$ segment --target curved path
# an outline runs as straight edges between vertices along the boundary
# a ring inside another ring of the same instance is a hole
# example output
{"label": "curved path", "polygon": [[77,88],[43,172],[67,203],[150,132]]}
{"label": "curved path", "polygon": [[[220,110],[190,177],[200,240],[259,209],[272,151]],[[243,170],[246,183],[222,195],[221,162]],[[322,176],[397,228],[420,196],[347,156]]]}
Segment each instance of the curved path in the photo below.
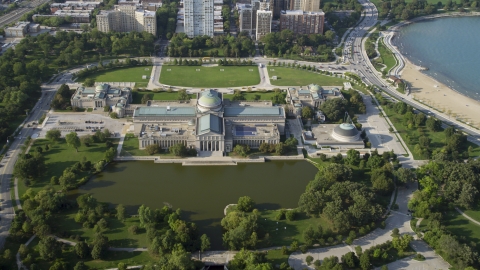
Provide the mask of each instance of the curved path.
{"label": "curved path", "polygon": [[480,222],[472,218],[466,214],[457,207],[455,207],[455,210],[459,213],[464,217],[466,218],[477,225],[480,226]]}

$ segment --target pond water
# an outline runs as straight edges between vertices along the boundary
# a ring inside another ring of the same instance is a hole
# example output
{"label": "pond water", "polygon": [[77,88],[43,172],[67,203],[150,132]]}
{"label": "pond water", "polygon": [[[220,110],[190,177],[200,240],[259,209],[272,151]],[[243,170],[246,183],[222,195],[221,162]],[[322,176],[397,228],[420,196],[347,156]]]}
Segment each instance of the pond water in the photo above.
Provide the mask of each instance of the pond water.
{"label": "pond water", "polygon": [[308,182],[313,179],[318,170],[311,164],[305,161],[279,161],[262,163],[240,164],[236,166],[183,166],[179,164],[157,164],[145,161],[136,162],[122,162],[110,165],[99,175],[80,188],[79,193],[91,193],[97,200],[115,205],[124,204],[129,214],[135,214],[139,206],[143,204],[152,208],[161,208],[165,205],[171,205],[174,209],[181,208],[185,219],[196,223],[201,233],[206,233],[211,239],[213,249],[223,249],[221,237],[222,231],[220,224],[226,205],[236,203],[240,196],[250,196],[257,204],[258,209],[268,209],[291,208],[297,207],[299,197],[303,193]]}

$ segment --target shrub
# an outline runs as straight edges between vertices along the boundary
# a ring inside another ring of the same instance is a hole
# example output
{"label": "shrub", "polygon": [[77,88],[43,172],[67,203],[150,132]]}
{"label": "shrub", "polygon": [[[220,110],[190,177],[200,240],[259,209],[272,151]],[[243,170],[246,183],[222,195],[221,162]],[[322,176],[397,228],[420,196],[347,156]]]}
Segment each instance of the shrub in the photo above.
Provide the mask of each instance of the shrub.
{"label": "shrub", "polygon": [[424,261],[425,259],[425,258],[422,254],[418,253],[414,256],[414,259],[420,261]]}
{"label": "shrub", "polygon": [[138,226],[134,225],[130,226],[128,229],[129,233],[134,234],[134,235],[138,233]]}
{"label": "shrub", "polygon": [[289,210],[291,211],[287,211],[286,214],[286,219],[290,221],[294,221],[295,220],[296,212],[295,210]]}
{"label": "shrub", "polygon": [[278,211],[276,216],[275,219],[277,220],[281,220],[285,219],[286,210],[282,209]]}
{"label": "shrub", "polygon": [[307,265],[311,265],[311,264],[313,261],[313,257],[309,255],[306,257],[306,261]]}

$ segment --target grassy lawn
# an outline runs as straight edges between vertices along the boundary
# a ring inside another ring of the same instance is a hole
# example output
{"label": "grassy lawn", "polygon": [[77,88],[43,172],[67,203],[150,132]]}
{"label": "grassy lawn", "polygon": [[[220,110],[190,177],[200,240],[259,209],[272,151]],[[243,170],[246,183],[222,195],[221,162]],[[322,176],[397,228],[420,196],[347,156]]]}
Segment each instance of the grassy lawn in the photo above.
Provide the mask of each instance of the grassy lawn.
{"label": "grassy lawn", "polygon": [[[76,81],[83,82],[87,78],[91,78],[98,82],[135,82],[137,87],[146,87],[148,83],[151,74],[152,66],[141,66],[137,67],[121,68],[110,70],[106,70],[98,71],[95,73],[79,79]],[[147,79],[142,79],[143,74],[147,76]]]}
{"label": "grassy lawn", "polygon": [[[139,144],[138,137],[133,136],[135,134],[127,133],[122,147],[121,156],[149,156],[144,149],[139,149]],[[152,155],[153,156],[159,156],[165,158],[180,158],[175,156],[168,151],[168,149],[162,149],[162,152]]]}
{"label": "grassy lawn", "polygon": [[[414,151],[414,147],[418,142],[418,138],[421,136],[417,128],[412,129],[408,129],[407,127],[403,125],[402,120],[403,116],[397,113],[392,109],[388,108],[388,106],[383,106],[383,108],[389,118],[413,155],[413,158],[417,160],[422,159],[426,159]],[[423,127],[424,134],[431,140],[430,147],[433,149],[442,148],[444,145],[444,141],[445,137],[442,131],[435,132],[431,132],[424,128]],[[407,140],[407,134],[411,138],[416,138],[413,140]]]}
{"label": "grassy lawn", "polygon": [[[258,91],[243,91],[242,94],[245,99],[245,100],[249,101],[258,100],[266,100],[270,101],[275,95],[276,94],[275,91],[264,91],[266,92]],[[224,99],[228,99],[232,100],[232,99],[234,95],[232,94],[224,94]],[[257,96],[258,94],[259,98],[257,100]],[[284,94],[285,97],[286,95],[286,93],[282,93]]]}
{"label": "grassy lawn", "polygon": [[313,83],[322,86],[342,86],[346,80],[340,78],[323,75],[309,71],[298,69],[289,68],[272,66],[267,66],[269,77],[276,76],[278,77],[278,80],[270,80],[272,85],[285,86],[305,86]]}
{"label": "grassy lawn", "polygon": [[[403,125],[403,116],[397,113],[392,109],[387,106],[382,106],[388,117],[391,121],[413,155],[413,158],[417,160],[422,159],[426,159],[414,151],[415,144],[418,144],[418,139],[421,135],[417,128],[409,129]],[[423,134],[430,139],[430,146],[431,150],[441,148],[445,145],[444,141],[445,137],[443,130],[435,132],[430,131],[423,126]],[[480,146],[477,145],[470,142],[466,142],[466,147],[473,146],[473,151],[469,153],[469,157],[475,157],[479,156],[480,152]],[[407,140],[407,135],[411,138],[415,139]]]}
{"label": "grassy lawn", "polygon": [[480,222],[480,205],[477,205],[477,206],[473,208],[468,210],[462,209],[463,212],[475,220]]}
{"label": "grassy lawn", "polygon": [[[103,260],[93,260],[90,258],[84,261],[87,266],[94,269],[101,269],[116,268],[120,262],[124,262],[129,266],[146,264],[153,261],[157,260],[150,256],[148,252],[119,252],[107,251]],[[76,263],[81,260],[77,256],[74,251],[73,247],[67,246],[67,248],[63,251],[61,256],[68,265],[68,269],[73,269]],[[37,236],[32,243],[28,246],[34,249],[33,254],[36,260],[36,264],[41,268],[38,269],[49,269],[53,262],[48,262],[42,259],[39,255],[38,247],[39,239]]]}
{"label": "grassy lawn", "polygon": [[[106,217],[108,224],[108,228],[103,234],[108,237],[110,246],[115,247],[147,247],[146,233],[144,229],[139,229],[137,234],[134,235],[128,232],[128,228],[133,225],[140,225],[138,217],[131,217],[126,219],[124,223],[121,222],[115,218]],[[73,211],[63,212],[59,214],[55,221],[56,226],[60,229],[56,231],[67,232],[67,236],[74,235],[78,235],[84,239],[92,240],[95,234],[94,230],[91,228],[83,228],[82,224],[75,222],[74,218],[77,211]]]}
{"label": "grassy lawn", "polygon": [[[217,66],[213,67],[193,66],[164,66],[162,69],[160,79],[160,83],[168,85],[190,87],[202,87],[206,88],[225,87],[233,87],[255,85],[260,82],[260,78],[257,66]],[[220,71],[222,68],[224,71]],[[196,71],[198,69],[201,71]]]}
{"label": "grassy lawn", "polygon": [[468,243],[472,242],[476,243],[480,243],[480,226],[475,224],[464,217],[455,210],[450,210],[445,216],[446,220],[445,224],[447,229],[451,232],[456,235],[465,237],[465,240],[461,242],[464,242]]}
{"label": "grassy lawn", "polygon": [[[32,152],[38,145],[44,149],[46,144],[49,144],[50,149],[43,153],[47,169],[44,176],[32,183],[31,187],[26,187],[22,181],[19,181],[19,195],[22,196],[28,188],[32,188],[37,191],[48,185],[52,176],[61,176],[65,168],[71,166],[77,162],[82,161],[84,157],[94,164],[104,158],[105,152],[107,149],[105,143],[95,143],[88,147],[81,145],[79,148],[77,153],[74,148],[68,146],[63,138],[59,142],[53,143],[45,139],[39,139],[34,141],[31,150]],[[109,139],[113,142],[115,149],[119,139]],[[79,178],[86,176],[82,174]],[[59,189],[60,186],[53,186]]]}
{"label": "grassy lawn", "polygon": [[[163,91],[159,92],[147,91],[134,91],[133,93],[132,91],[133,104],[142,104],[141,100],[142,100],[143,95],[147,94],[151,96],[151,100],[178,100],[178,93],[176,92],[169,92]],[[196,94],[189,94],[190,98],[196,98]]]}
{"label": "grassy lawn", "polygon": [[293,221],[283,220],[277,221],[275,218],[278,211],[276,210],[268,210],[266,211],[261,211],[261,215],[258,220],[260,226],[262,226],[266,233],[269,233],[270,237],[270,246],[289,246],[293,241],[297,241],[300,245],[305,243],[303,236],[303,232],[310,226],[315,229],[320,225],[321,225],[324,231],[332,228],[329,222],[323,218],[311,218],[302,213],[297,213],[296,219]]}
{"label": "grassy lawn", "polygon": [[272,263],[274,267],[278,265],[280,265],[284,262],[288,263],[288,259],[289,255],[284,255],[280,249],[277,249],[273,250],[269,250],[267,253],[266,258],[268,261],[268,262]]}
{"label": "grassy lawn", "polygon": [[[396,65],[396,61],[395,57],[391,51],[384,45],[383,40],[382,38],[378,44],[378,49],[380,53],[380,57],[379,58],[375,60],[375,62],[383,64],[387,67],[385,69],[387,72]],[[379,66],[377,66],[376,64],[376,68],[379,72],[380,70]]]}

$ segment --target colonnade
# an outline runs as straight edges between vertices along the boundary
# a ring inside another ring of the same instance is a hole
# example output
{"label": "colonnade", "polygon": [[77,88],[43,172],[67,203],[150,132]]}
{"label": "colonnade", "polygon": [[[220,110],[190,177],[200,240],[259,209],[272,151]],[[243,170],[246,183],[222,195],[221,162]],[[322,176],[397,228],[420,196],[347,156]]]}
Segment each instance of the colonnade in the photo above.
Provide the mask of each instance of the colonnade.
{"label": "colonnade", "polygon": [[200,141],[200,151],[224,151],[223,147],[223,143],[222,141],[212,140],[207,140],[203,141]]}

